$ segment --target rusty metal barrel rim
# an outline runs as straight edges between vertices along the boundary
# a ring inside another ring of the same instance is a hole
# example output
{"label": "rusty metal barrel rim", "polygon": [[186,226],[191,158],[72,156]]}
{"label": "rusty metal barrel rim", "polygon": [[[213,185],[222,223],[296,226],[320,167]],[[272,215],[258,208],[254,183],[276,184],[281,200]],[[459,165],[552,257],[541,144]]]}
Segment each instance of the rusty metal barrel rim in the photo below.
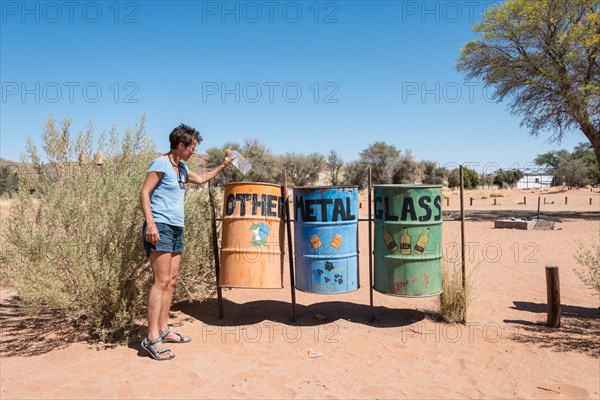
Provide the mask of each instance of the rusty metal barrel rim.
{"label": "rusty metal barrel rim", "polygon": [[231,182],[225,185],[225,187],[235,185],[253,185],[268,186],[280,188],[283,186],[279,184],[260,182],[253,182],[241,181],[239,182]]}
{"label": "rusty metal barrel rim", "polygon": [[327,190],[334,189],[354,189],[358,190],[358,186],[354,185],[340,185],[336,186],[300,186],[292,188],[294,189],[300,189],[298,190],[306,189],[310,190],[321,189],[329,189]]}
{"label": "rusty metal barrel rim", "polygon": [[422,184],[424,185],[418,184],[375,184],[374,187],[383,188],[417,188],[424,189],[443,188],[443,185],[439,184]]}

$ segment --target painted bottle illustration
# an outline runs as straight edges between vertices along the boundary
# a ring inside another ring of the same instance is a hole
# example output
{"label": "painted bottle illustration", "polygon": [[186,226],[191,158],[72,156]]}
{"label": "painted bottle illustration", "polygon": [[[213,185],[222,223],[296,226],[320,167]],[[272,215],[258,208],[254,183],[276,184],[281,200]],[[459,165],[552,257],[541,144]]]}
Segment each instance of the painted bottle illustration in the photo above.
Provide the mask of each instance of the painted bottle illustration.
{"label": "painted bottle illustration", "polygon": [[388,232],[382,227],[384,241],[390,252],[393,253],[397,251],[398,249],[397,243],[395,241],[392,235]]}
{"label": "painted bottle illustration", "polygon": [[409,255],[411,252],[411,237],[408,235],[406,226],[404,227],[402,236],[401,236],[400,240],[400,244],[401,254],[405,255]]}
{"label": "painted bottle illustration", "polygon": [[427,228],[425,232],[420,236],[415,245],[414,248],[415,253],[420,254],[422,254],[427,244],[429,239],[428,234],[429,236],[429,228]]}

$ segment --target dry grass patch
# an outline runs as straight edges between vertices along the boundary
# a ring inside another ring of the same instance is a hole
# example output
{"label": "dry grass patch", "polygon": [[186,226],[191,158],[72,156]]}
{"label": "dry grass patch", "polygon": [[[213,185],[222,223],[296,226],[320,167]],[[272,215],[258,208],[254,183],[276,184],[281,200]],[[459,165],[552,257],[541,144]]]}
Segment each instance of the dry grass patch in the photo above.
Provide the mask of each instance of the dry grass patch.
{"label": "dry grass patch", "polygon": [[472,301],[473,295],[473,287],[471,275],[467,273],[466,280],[466,287],[463,289],[461,265],[460,261],[451,261],[444,264],[442,280],[443,291],[438,301],[439,305],[439,312],[444,321],[451,323],[462,323],[466,322],[467,310]]}

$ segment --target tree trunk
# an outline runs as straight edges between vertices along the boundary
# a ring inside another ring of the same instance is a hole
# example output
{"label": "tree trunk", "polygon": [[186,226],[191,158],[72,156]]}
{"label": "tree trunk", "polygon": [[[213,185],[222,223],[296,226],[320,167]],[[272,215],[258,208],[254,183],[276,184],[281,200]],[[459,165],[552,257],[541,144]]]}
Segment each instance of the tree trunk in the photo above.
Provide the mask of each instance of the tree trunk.
{"label": "tree trunk", "polygon": [[594,127],[591,123],[587,122],[580,125],[581,129],[584,134],[588,139],[592,145],[598,163],[600,164],[600,131]]}

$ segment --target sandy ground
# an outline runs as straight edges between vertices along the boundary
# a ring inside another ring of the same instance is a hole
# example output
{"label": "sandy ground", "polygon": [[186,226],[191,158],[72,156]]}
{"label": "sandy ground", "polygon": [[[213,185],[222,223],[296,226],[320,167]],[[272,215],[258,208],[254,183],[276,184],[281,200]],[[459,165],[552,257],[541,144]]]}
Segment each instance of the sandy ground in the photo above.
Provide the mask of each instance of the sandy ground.
{"label": "sandy ground", "polygon": [[[367,234],[367,224],[360,222],[361,288],[353,293],[326,296],[297,292],[297,322],[291,322],[289,278],[285,273],[285,289],[271,290],[225,289],[224,320],[217,319],[217,300],[176,306],[173,313],[176,329],[193,337],[192,343],[172,346],[178,357],[166,363],[150,360],[137,345],[109,347],[87,342],[51,316],[28,317],[21,314],[15,304],[12,291],[3,290],[1,294],[2,322],[0,372],[0,398],[320,398],[512,398],[545,399],[600,398],[600,305],[598,296],[582,284],[572,269],[578,266],[573,257],[579,242],[589,245],[600,241],[600,192],[581,189],[552,193],[513,191],[469,191],[464,199],[474,198],[474,206],[466,206],[468,255],[468,268],[474,281],[474,300],[469,310],[468,325],[452,325],[433,321],[432,314],[437,308],[435,298],[409,299],[374,293],[374,322],[370,321]],[[493,229],[493,216],[535,215],[538,196],[542,196],[541,214],[560,219],[559,229],[526,231]],[[546,299],[545,266],[552,264],[560,267],[563,328],[556,330],[546,328]],[[460,221],[446,221],[443,225],[444,257],[450,257],[460,240]],[[451,204],[444,211],[459,210],[458,194],[447,192]],[[366,203],[359,211],[366,217]]]}

